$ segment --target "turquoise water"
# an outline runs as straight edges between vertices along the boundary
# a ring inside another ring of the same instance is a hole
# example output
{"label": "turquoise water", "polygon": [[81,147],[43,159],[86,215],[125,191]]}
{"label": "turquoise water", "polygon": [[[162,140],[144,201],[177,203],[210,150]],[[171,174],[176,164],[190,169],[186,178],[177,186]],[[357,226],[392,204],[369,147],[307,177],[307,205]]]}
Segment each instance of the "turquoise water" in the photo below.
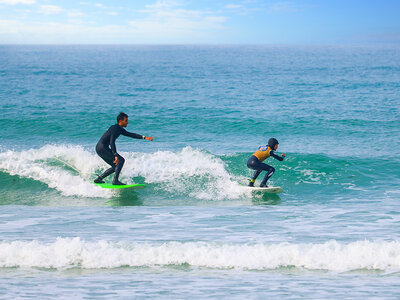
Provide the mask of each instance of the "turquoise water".
{"label": "turquoise water", "polygon": [[[400,269],[400,114],[400,48],[380,47],[164,46],[0,46],[0,297],[71,298],[193,297],[238,298],[292,297],[315,298],[398,298]],[[155,137],[154,143],[120,136],[117,147],[126,160],[121,177],[126,182],[145,183],[148,188],[138,191],[108,191],[90,184],[96,174],[108,167],[95,153],[94,147],[102,133],[113,123],[120,110],[130,115],[129,131]],[[268,160],[277,169],[270,183],[283,187],[284,193],[277,195],[251,193],[242,187],[251,173],[246,166],[247,157],[272,136],[280,141],[279,151],[287,153],[286,161]]]}

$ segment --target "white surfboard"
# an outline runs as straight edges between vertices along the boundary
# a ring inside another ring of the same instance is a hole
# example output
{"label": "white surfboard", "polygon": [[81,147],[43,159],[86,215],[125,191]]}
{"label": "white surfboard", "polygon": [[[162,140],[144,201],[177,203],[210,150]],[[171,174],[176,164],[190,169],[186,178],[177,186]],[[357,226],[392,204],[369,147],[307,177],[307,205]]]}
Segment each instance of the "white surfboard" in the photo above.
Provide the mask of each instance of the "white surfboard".
{"label": "white surfboard", "polygon": [[265,187],[256,187],[244,186],[245,189],[250,191],[259,192],[268,193],[272,193],[274,194],[283,192],[283,189],[280,187],[275,187],[271,186]]}

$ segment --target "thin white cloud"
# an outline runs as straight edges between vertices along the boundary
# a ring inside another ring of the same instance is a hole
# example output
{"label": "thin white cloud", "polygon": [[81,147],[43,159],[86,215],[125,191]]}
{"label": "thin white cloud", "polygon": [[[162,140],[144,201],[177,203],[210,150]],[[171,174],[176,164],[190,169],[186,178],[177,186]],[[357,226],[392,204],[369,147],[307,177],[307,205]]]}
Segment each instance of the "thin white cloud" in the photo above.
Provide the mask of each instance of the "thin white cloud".
{"label": "thin white cloud", "polygon": [[22,25],[19,21],[11,20],[0,20],[0,36],[9,34],[10,35],[14,35],[19,33],[19,30]]}
{"label": "thin white cloud", "polygon": [[68,24],[83,25],[84,23],[85,22],[80,19],[72,18],[68,20]]}
{"label": "thin white cloud", "polygon": [[67,13],[68,17],[73,18],[77,18],[81,17],[86,16],[86,14],[79,10],[74,10],[70,11]]}
{"label": "thin white cloud", "polygon": [[[82,24],[78,19],[68,23],[54,22],[36,22],[26,23],[15,20],[0,20],[0,40],[6,43],[15,43],[28,44],[33,43],[56,44],[64,44],[69,43],[73,44],[85,42],[90,43],[101,43],[99,42],[112,43],[119,42],[129,34],[123,27],[117,26],[90,26]],[[80,40],[76,38],[80,36]]]}
{"label": "thin white cloud", "polygon": [[160,10],[171,9],[175,7],[178,7],[183,5],[183,2],[181,1],[167,0],[158,0],[157,2],[153,4],[149,4],[145,6],[147,10]]}
{"label": "thin white cloud", "polygon": [[282,1],[274,4],[269,7],[269,11],[273,13],[294,13],[300,11],[302,8],[294,3],[290,1]]}
{"label": "thin white cloud", "polygon": [[36,3],[36,1],[34,0],[0,0],[0,4],[16,5],[19,4],[31,5]]}
{"label": "thin white cloud", "polygon": [[140,32],[148,36],[148,38],[161,39],[169,39],[188,40],[191,38],[197,39],[205,38],[211,31],[225,28],[224,24],[227,20],[225,16],[216,15],[212,12],[208,11],[184,9],[182,2],[174,1],[158,1],[153,4],[146,5],[145,9],[138,11],[146,16],[141,19],[132,20],[129,24],[138,32]]}
{"label": "thin white cloud", "polygon": [[165,40],[155,38],[126,26],[112,25],[89,25],[86,23],[82,24],[79,20],[75,20],[67,22],[40,22],[24,23],[19,21],[7,20],[0,21],[0,39],[3,43],[14,44],[30,44],[34,43],[47,44],[97,44],[101,43],[106,44],[115,44],[128,43],[132,44],[155,43],[178,43],[188,41],[183,39]]}
{"label": "thin white cloud", "polygon": [[[0,20],[0,39],[5,43],[19,43],[23,44],[34,43],[72,44],[87,43],[92,44],[105,43],[109,44],[120,43],[208,43],[219,42],[223,33],[226,29],[227,18],[220,13],[216,13],[208,10],[202,10],[186,9],[182,2],[170,1],[159,1],[145,6],[139,13],[139,18],[117,25],[106,25],[93,22],[90,18],[83,19],[84,10],[67,10],[61,7],[52,5],[40,5],[40,12],[47,15],[63,13],[69,18],[64,22],[41,22],[25,20]],[[106,14],[117,15],[117,10],[107,8]]]}
{"label": "thin white cloud", "polygon": [[198,17],[205,14],[204,12],[195,10],[191,10],[183,9],[179,3],[175,1],[168,1],[164,0],[162,1],[158,1],[154,4],[146,5],[145,9],[138,11],[144,14],[148,14],[148,17],[161,19],[162,18],[173,18],[171,17],[184,18]]}
{"label": "thin white cloud", "polygon": [[119,15],[118,14],[118,13],[114,11],[111,11],[106,14],[113,16]]}
{"label": "thin white cloud", "polygon": [[230,9],[242,9],[243,7],[243,5],[235,4],[230,3],[230,4],[225,5],[225,8]]}
{"label": "thin white cloud", "polygon": [[248,15],[255,12],[260,11],[264,9],[257,1],[241,1],[241,4],[235,3],[230,3],[226,4],[223,8],[226,10],[229,10],[230,13],[234,13],[240,15]]}
{"label": "thin white cloud", "polygon": [[52,15],[61,13],[63,10],[63,8],[58,6],[52,5],[40,5],[39,7],[39,11],[41,14],[48,15]]}
{"label": "thin white cloud", "polygon": [[21,4],[26,5],[32,5],[36,3],[36,0],[0,0],[0,4],[13,5]]}

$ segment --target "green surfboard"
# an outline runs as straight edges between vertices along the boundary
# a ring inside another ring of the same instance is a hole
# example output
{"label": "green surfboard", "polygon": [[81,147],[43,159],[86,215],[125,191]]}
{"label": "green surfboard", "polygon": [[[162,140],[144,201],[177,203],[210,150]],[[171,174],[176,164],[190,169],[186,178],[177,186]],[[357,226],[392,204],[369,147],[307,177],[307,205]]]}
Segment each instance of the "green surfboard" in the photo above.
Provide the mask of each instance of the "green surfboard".
{"label": "green surfboard", "polygon": [[94,184],[103,188],[112,189],[142,189],[146,187],[147,186],[143,184],[139,184],[121,185],[115,185],[108,183],[96,183]]}

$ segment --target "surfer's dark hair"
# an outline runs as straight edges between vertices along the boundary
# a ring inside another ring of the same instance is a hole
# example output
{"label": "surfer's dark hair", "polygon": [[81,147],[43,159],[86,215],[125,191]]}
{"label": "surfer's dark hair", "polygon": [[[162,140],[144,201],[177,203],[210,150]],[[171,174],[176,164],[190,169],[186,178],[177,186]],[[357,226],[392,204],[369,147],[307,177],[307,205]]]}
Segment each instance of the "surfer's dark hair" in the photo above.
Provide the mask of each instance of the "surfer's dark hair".
{"label": "surfer's dark hair", "polygon": [[128,115],[122,112],[121,111],[117,117],[117,122],[124,120],[126,118],[128,118]]}

